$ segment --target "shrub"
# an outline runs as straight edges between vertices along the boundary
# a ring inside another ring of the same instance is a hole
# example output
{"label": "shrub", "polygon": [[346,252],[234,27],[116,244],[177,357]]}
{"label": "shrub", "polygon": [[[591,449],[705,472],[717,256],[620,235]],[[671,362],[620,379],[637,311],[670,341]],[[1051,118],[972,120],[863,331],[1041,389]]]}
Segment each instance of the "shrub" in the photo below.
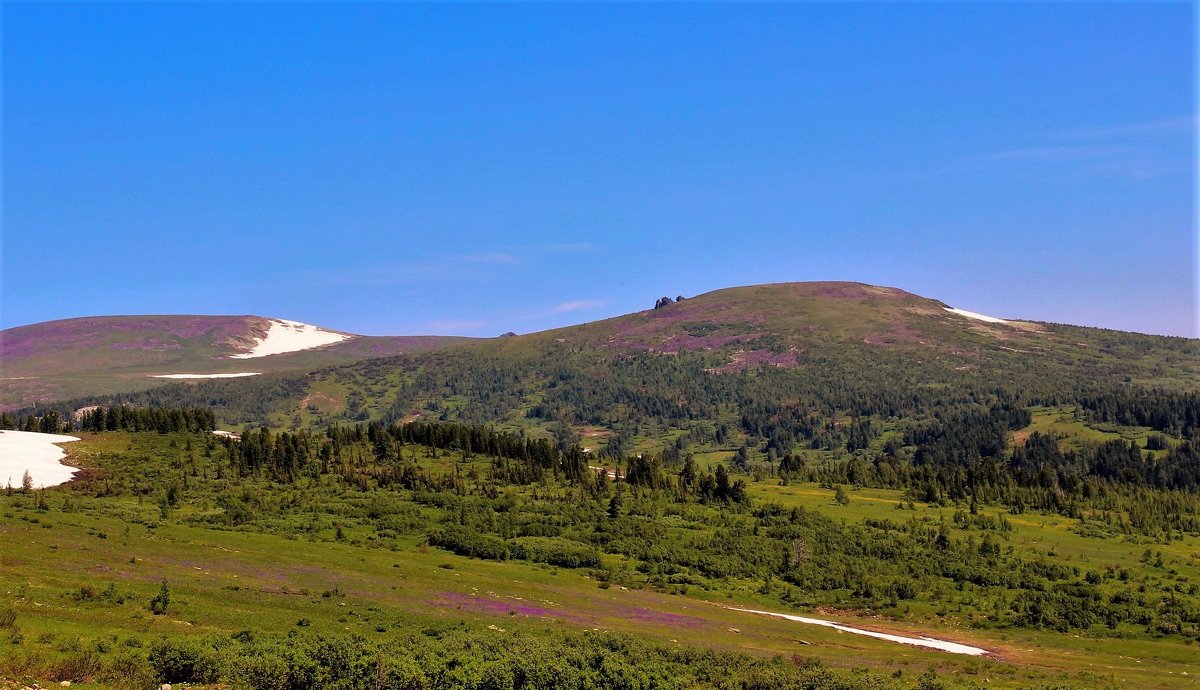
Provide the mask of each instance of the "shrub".
{"label": "shrub", "polygon": [[73,650],[49,665],[48,673],[54,681],[66,681],[81,682],[90,680],[99,673],[101,666],[101,659],[98,653],[93,649]]}
{"label": "shrub", "polygon": [[238,660],[236,666],[236,676],[240,686],[244,686],[254,690],[279,690],[288,686],[289,672],[288,664],[278,656],[270,653],[259,653],[243,657]]}
{"label": "shrub", "polygon": [[600,555],[594,548],[568,540],[554,537],[520,537],[516,539],[511,553],[513,558],[533,561],[570,568],[589,568],[600,567]]}
{"label": "shrub", "polygon": [[163,638],[150,645],[149,660],[158,679],[163,682],[216,683],[220,676],[219,660],[213,650],[187,642]]}
{"label": "shrub", "polygon": [[436,546],[450,550],[459,555],[491,560],[505,560],[509,558],[510,552],[509,546],[501,539],[485,534],[481,534],[459,527],[453,527],[435,530],[429,536],[430,543]]}
{"label": "shrub", "polygon": [[380,686],[383,690],[421,690],[427,687],[427,680],[420,666],[412,659],[408,657],[381,657],[380,675],[382,679]]}
{"label": "shrub", "polygon": [[108,661],[101,674],[101,678],[105,683],[121,690],[140,690],[156,686],[155,672],[147,658],[140,653],[129,651],[119,654]]}

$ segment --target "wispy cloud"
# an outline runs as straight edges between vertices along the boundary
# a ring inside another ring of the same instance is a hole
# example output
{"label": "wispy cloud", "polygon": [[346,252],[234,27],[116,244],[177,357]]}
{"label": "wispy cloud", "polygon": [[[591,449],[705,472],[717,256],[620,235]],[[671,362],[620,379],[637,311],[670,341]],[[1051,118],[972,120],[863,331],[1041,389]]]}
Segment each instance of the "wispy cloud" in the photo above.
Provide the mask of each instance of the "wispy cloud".
{"label": "wispy cloud", "polygon": [[570,300],[540,309],[531,309],[515,316],[517,321],[523,321],[561,315],[578,311],[601,308],[611,304],[610,300],[604,299],[587,299],[585,300]]}
{"label": "wispy cloud", "polygon": [[1060,145],[1009,149],[980,156],[984,160],[1002,161],[1069,162],[1086,161],[1127,155],[1142,152],[1138,147],[1123,145]]}
{"label": "wispy cloud", "polygon": [[476,277],[470,270],[457,263],[456,262],[415,262],[371,265],[344,269],[315,271],[310,274],[309,280],[315,285],[331,287],[346,286],[367,286],[376,287],[420,283],[432,283],[453,280],[464,280]]}
{"label": "wispy cloud", "polygon": [[472,264],[500,266],[515,265],[536,261],[544,258],[548,255],[593,253],[599,249],[598,245],[590,242],[561,242],[557,243],[530,245],[519,245],[497,250],[485,251],[459,256],[458,260]]}
{"label": "wispy cloud", "polygon": [[509,253],[495,251],[497,252],[488,252],[469,255],[462,257],[463,260],[471,263],[495,265],[506,265],[519,263],[517,257]]}
{"label": "wispy cloud", "polygon": [[603,299],[594,299],[590,300],[584,300],[568,301],[557,304],[542,314],[545,315],[557,315],[581,310],[601,308],[608,305],[610,301]]}
{"label": "wispy cloud", "polygon": [[1192,147],[1187,139],[1195,133],[1198,121],[1195,115],[1187,115],[1135,122],[1042,131],[1030,134],[1033,139],[1028,146],[1018,146],[976,156],[973,162],[991,167],[999,166],[1003,174],[1011,174],[1021,170],[1053,175],[1069,175],[1076,179],[1096,177],[1121,178],[1136,182],[1192,170]]}
{"label": "wispy cloud", "polygon": [[1134,123],[1102,126],[1084,127],[1055,132],[1055,135],[1065,138],[1082,139],[1107,139],[1187,132],[1196,130],[1199,119],[1195,116],[1181,116]]}
{"label": "wispy cloud", "polygon": [[534,260],[549,254],[577,254],[592,253],[598,250],[599,246],[590,242],[560,242],[555,243],[536,245],[522,245],[503,250],[481,252],[464,256],[460,259],[471,263],[497,265],[512,265]]}
{"label": "wispy cloud", "polygon": [[564,253],[591,253],[598,250],[599,246],[590,242],[574,242],[572,243],[556,243],[547,245],[543,248],[546,252],[559,254]]}
{"label": "wispy cloud", "polygon": [[[514,266],[550,259],[548,255],[587,253],[598,251],[598,244],[584,243],[557,243],[545,245],[524,245],[501,250],[483,251],[471,254],[435,256],[416,261],[374,264],[343,269],[311,271],[307,280],[315,285],[331,287],[340,286],[360,286],[377,287],[419,283],[431,283],[467,280],[480,280],[489,278],[489,266],[497,267]],[[503,270],[499,268],[490,271]]]}
{"label": "wispy cloud", "polygon": [[441,320],[430,322],[424,326],[431,332],[441,334],[467,334],[475,332],[489,324],[489,320]]}

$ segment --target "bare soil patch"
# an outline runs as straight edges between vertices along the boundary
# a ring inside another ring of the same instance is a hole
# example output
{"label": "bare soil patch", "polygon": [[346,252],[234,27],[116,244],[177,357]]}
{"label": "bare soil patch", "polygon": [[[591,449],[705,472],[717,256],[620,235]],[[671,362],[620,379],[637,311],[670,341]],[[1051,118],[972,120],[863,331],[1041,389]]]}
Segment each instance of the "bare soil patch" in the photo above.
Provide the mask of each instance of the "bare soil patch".
{"label": "bare soil patch", "polygon": [[311,407],[314,410],[326,413],[335,413],[340,411],[345,407],[343,402],[327,394],[319,392],[311,392],[301,402],[301,407],[306,409]]}

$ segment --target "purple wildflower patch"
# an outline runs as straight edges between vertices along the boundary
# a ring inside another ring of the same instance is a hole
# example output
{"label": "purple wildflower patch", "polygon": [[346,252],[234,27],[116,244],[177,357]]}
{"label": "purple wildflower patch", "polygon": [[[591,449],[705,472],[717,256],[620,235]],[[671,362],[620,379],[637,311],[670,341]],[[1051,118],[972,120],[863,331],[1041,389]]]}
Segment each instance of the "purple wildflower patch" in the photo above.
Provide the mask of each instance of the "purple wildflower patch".
{"label": "purple wildflower patch", "polygon": [[695,628],[705,625],[708,621],[702,618],[636,607],[623,607],[618,611],[621,618],[675,627]]}
{"label": "purple wildflower patch", "polygon": [[488,613],[508,615],[513,613],[532,617],[541,617],[550,616],[564,618],[570,618],[561,612],[550,609],[531,606],[515,600],[483,595],[474,596],[467,594],[455,592],[443,592],[438,595],[438,599],[428,602],[435,606],[446,607]]}

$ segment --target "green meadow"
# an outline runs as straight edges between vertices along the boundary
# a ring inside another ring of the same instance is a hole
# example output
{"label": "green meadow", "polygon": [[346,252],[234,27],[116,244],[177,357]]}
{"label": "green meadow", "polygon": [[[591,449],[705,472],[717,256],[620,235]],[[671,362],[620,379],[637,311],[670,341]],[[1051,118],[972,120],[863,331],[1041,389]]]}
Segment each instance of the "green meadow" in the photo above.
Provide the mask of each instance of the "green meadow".
{"label": "green meadow", "polygon": [[[467,639],[473,644],[532,645],[554,657],[557,644],[645,645],[658,660],[695,648],[730,654],[728,681],[752,677],[746,659],[764,659],[797,673],[826,673],[846,687],[1195,687],[1200,668],[1200,646],[1188,636],[1149,632],[1134,622],[1062,632],[1007,626],[989,620],[990,599],[980,588],[926,575],[913,596],[893,605],[863,606],[863,596],[846,592],[802,593],[803,588],[736,572],[718,577],[711,568],[676,566],[696,538],[723,538],[755,524],[750,508],[675,502],[657,493],[630,488],[612,517],[612,493],[594,497],[571,484],[548,477],[526,484],[498,482],[495,458],[410,445],[399,450],[399,460],[443,489],[384,487],[369,443],[344,446],[341,469],[305,475],[289,483],[232,471],[226,447],[204,434],[107,432],[68,446],[72,461],[87,470],[84,480],[40,492],[14,491],[0,498],[0,615],[0,655],[0,680],[9,685],[70,680],[83,687],[137,687],[174,679],[162,673],[165,644],[211,648],[231,669],[247,662],[228,647],[230,639],[290,640],[316,634],[354,640],[354,645],[415,645],[417,641]],[[1200,541],[1194,535],[1165,541],[1097,534],[1084,521],[1030,512],[1014,515],[988,505],[976,513],[1011,525],[998,537],[1008,559],[1035,560],[1085,572],[1125,574],[1097,580],[1101,589],[1159,589],[1170,581],[1193,606],[1200,575]],[[748,506],[774,505],[830,518],[824,529],[903,521],[944,527],[955,544],[982,539],[980,529],[962,522],[963,507],[924,504],[891,489],[848,489],[844,505],[834,501],[836,490],[816,484],[747,477]],[[472,558],[431,545],[431,534],[454,525],[485,525],[508,543],[561,544],[573,534],[566,505],[595,503],[596,529],[637,531],[652,521],[665,526],[651,536],[676,550],[658,560],[608,541],[591,567],[570,567],[518,557]],[[990,650],[985,658],[961,656],[728,609],[732,606],[807,614],[870,630],[956,641]],[[550,513],[558,516],[559,537],[504,537],[509,527],[547,524]],[[214,684],[247,686],[249,675],[225,672]],[[707,688],[721,683],[699,674],[681,685]],[[170,599],[164,613],[151,611],[166,582]],[[424,678],[427,687],[459,687],[453,683]],[[485,510],[477,522],[454,511]]]}

